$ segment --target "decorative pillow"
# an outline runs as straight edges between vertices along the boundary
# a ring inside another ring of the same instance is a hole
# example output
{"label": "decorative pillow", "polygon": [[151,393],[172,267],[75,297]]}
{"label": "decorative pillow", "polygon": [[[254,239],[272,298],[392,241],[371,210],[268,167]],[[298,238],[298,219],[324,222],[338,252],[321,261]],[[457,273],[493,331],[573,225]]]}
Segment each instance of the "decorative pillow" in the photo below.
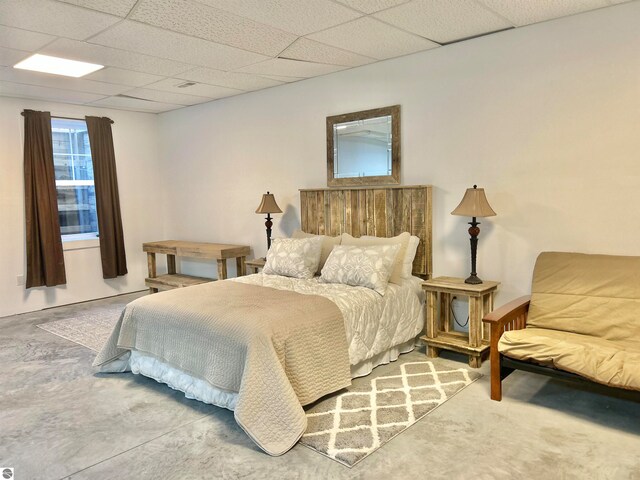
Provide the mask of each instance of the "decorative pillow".
{"label": "decorative pillow", "polygon": [[396,244],[400,245],[399,252],[394,262],[389,282],[400,285],[402,284],[403,276],[403,262],[410,236],[411,236],[409,232],[404,232],[399,235],[390,238],[369,236],[365,236],[358,238],[356,238],[344,232],[341,245],[367,246],[382,245]]}
{"label": "decorative pillow", "polygon": [[419,237],[411,235],[409,240],[406,251],[402,266],[402,278],[407,279],[412,277],[413,263],[416,255],[420,240]]}
{"label": "decorative pillow", "polygon": [[290,277],[309,279],[313,277],[318,268],[321,253],[322,241],[321,237],[298,239],[274,239],[270,248],[267,254],[266,261],[263,271],[264,274],[279,275]]}
{"label": "decorative pillow", "polygon": [[340,245],[342,238],[341,236],[334,237],[322,235],[316,235],[304,232],[300,230],[295,230],[291,238],[309,238],[320,237],[323,239],[322,244],[321,255],[319,264],[317,272],[319,274],[324,266],[328,257],[332,250],[335,245]]}
{"label": "decorative pillow", "polygon": [[329,283],[340,283],[355,286],[361,286],[373,289],[380,294],[384,295],[395,259],[400,249],[400,244],[388,245],[364,246],[350,246],[340,245],[334,247],[322,271],[320,280]]}

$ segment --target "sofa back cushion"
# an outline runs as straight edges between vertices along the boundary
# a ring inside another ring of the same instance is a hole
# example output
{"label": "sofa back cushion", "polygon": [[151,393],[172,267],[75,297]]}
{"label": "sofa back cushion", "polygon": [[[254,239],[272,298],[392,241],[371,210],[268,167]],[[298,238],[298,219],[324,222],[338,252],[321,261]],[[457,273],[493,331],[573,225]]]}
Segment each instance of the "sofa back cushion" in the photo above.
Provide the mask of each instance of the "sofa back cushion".
{"label": "sofa back cushion", "polygon": [[531,303],[527,325],[533,327],[564,331],[597,337],[613,341],[622,340],[635,343],[640,349],[640,257],[632,257],[553,252],[546,252],[539,255],[534,270]]}

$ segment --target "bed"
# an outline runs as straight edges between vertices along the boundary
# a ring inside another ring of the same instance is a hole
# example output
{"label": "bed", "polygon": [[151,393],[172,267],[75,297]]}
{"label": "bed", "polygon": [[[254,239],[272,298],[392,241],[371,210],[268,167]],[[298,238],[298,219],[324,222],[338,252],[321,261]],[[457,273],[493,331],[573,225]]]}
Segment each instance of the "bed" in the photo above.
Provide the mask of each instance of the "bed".
{"label": "bed", "polygon": [[187,397],[232,410],[237,422],[257,445],[270,455],[280,455],[292,448],[307,428],[303,406],[349,385],[351,378],[368,374],[377,365],[396,360],[399,355],[413,349],[416,337],[423,329],[423,302],[420,281],[431,274],[431,192],[428,186],[367,189],[301,191],[302,229],[311,234],[343,234],[390,236],[406,230],[420,238],[411,276],[395,284],[389,283],[383,296],[370,288],[323,282],[317,277],[299,278],[263,273],[175,290],[140,298],[127,306],[107,343],[94,362],[104,372],[132,371],[155,379],[185,393]]}

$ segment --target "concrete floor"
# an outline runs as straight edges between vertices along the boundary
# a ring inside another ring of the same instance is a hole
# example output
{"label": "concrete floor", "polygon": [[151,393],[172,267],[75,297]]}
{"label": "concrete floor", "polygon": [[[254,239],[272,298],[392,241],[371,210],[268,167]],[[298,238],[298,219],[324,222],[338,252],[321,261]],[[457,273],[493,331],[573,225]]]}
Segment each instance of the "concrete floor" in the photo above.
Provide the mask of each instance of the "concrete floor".
{"label": "concrete floor", "polygon": [[[132,300],[135,294],[0,319],[0,467],[14,467],[16,479],[207,479],[211,478],[310,479],[392,479],[396,478],[463,479],[640,479],[640,403],[608,397],[529,373],[515,372],[505,382],[505,399],[500,403],[489,400],[488,362],[481,367],[484,376],[352,469],[345,467],[300,445],[281,457],[272,458],[260,451],[235,423],[232,412],[186,399],[182,394],[146,378],[129,374],[106,375],[95,373],[91,366],[94,352],[35,327],[39,323],[60,319],[95,307]],[[450,355],[450,359],[465,363],[465,357]]]}

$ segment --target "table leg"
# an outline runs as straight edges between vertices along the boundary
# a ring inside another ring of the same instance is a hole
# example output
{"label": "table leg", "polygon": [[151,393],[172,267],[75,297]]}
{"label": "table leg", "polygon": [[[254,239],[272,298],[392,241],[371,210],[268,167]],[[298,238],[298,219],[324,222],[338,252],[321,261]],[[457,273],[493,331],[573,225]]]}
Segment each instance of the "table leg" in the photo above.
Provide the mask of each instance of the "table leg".
{"label": "table leg", "polygon": [[[149,278],[157,278],[156,262],[156,258],[155,253],[151,252],[147,252],[148,274]],[[157,293],[158,290],[156,288],[150,287],[150,294]]]}
{"label": "table leg", "polygon": [[167,261],[167,273],[170,274],[175,274],[176,272],[176,259],[175,255],[169,254],[166,255]]}
{"label": "table leg", "polygon": [[468,363],[471,368],[480,368],[481,366],[482,360],[480,355],[476,356],[470,354]]}
{"label": "table leg", "polygon": [[469,347],[477,347],[481,345],[482,333],[482,329],[481,312],[482,306],[480,297],[469,296]]}
{"label": "table leg", "polygon": [[219,259],[218,261],[217,259],[218,273],[218,280],[222,280],[227,279],[227,266],[226,259]]}
{"label": "table leg", "polygon": [[452,329],[451,320],[451,294],[443,292],[440,295],[440,330],[444,332],[448,332]]}
{"label": "table leg", "polygon": [[236,257],[237,275],[238,277],[247,275],[245,262],[246,260],[246,256],[241,256],[243,257]]}
{"label": "table leg", "polygon": [[[483,305],[482,318],[493,310],[494,297],[494,293],[492,292],[483,296]],[[490,341],[490,325],[483,322],[482,340]]]}
{"label": "table leg", "polygon": [[[434,338],[437,336],[438,328],[437,305],[438,296],[437,292],[430,292],[426,292],[425,318],[426,338]],[[438,348],[427,345],[426,350],[426,356],[430,358],[434,358],[439,356],[439,350]]]}

